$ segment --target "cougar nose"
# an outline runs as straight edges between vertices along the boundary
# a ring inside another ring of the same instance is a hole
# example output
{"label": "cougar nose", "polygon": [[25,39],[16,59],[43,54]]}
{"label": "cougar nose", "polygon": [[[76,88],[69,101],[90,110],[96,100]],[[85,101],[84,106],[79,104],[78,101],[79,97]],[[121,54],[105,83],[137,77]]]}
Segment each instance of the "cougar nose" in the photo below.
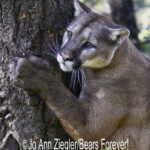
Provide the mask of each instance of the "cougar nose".
{"label": "cougar nose", "polygon": [[71,61],[71,58],[69,57],[70,56],[64,53],[60,53],[61,57],[62,55],[63,60],[68,61],[66,60],[70,61],[69,60]]}

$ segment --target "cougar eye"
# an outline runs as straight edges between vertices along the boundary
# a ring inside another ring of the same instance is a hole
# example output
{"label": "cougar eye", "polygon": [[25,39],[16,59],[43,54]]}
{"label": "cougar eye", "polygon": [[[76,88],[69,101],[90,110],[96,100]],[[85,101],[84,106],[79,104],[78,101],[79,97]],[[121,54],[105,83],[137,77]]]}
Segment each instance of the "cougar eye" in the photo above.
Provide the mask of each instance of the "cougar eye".
{"label": "cougar eye", "polygon": [[68,30],[67,31],[67,36],[70,38],[72,36],[72,32]]}
{"label": "cougar eye", "polygon": [[93,43],[87,42],[83,44],[83,48],[89,48],[87,49],[94,48],[95,48],[95,45],[91,44]]}

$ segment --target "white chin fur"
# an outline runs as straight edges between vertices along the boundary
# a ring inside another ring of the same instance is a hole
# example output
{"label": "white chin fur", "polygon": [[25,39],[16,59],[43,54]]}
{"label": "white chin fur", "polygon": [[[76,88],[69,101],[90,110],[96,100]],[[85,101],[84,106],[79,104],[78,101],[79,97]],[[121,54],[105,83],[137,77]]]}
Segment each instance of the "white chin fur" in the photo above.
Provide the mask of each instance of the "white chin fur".
{"label": "white chin fur", "polygon": [[66,72],[70,72],[74,69],[71,67],[69,67],[61,63],[59,64],[61,69],[62,69],[62,71]]}
{"label": "white chin fur", "polygon": [[57,56],[57,60],[59,63],[63,63],[64,61],[61,55],[58,54]]}
{"label": "white chin fur", "polygon": [[73,69],[73,62],[69,61],[64,61],[62,57],[62,55],[61,57],[58,53],[57,58],[57,60],[59,63],[61,70],[65,72],[71,72]]}

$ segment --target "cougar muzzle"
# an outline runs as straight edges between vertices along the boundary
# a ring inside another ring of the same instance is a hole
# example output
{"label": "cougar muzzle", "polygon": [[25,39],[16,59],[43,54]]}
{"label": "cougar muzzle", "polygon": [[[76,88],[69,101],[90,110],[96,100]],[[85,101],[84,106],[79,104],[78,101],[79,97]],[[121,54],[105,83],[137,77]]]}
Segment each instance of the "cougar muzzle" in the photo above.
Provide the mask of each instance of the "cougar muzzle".
{"label": "cougar muzzle", "polygon": [[81,64],[81,61],[80,60],[76,60],[74,59],[70,56],[64,52],[61,52],[57,54],[57,60],[59,64],[62,71],[67,72],[71,72],[74,68],[75,70],[79,68],[80,68]]}

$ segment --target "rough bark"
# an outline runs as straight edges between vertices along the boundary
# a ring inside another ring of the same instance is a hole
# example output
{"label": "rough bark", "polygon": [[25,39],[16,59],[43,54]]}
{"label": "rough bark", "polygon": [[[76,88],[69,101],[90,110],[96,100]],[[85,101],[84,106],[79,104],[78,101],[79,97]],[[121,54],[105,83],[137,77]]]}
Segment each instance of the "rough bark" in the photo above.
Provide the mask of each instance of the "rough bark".
{"label": "rough bark", "polygon": [[[50,41],[50,33],[54,34],[57,32],[61,38],[62,33],[66,26],[71,20],[73,17],[73,7],[72,0],[37,0],[33,1],[27,0],[1,0],[0,3],[0,70],[0,149],[5,150],[5,149],[14,150],[22,149],[22,144],[24,140],[30,141],[30,139],[37,141],[40,139],[44,140],[53,141],[56,137],[62,140],[68,139],[69,137],[65,132],[60,124],[58,120],[55,116],[41,99],[36,95],[32,93],[29,94],[22,89],[15,87],[12,83],[9,77],[9,65],[13,58],[17,56],[22,57],[27,57],[33,55],[46,59],[53,62],[52,69],[56,68],[57,71],[57,65],[53,59],[52,59],[49,45]],[[58,70],[58,77],[60,74]]]}
{"label": "rough bark", "polygon": [[119,24],[127,27],[128,29],[129,27],[130,33],[130,37],[134,44],[139,48],[138,33],[138,29],[136,23],[134,12],[134,5],[132,0],[104,0],[104,3],[106,7],[107,5],[107,9],[108,13],[111,13],[111,16],[113,20],[117,23],[119,23]]}

